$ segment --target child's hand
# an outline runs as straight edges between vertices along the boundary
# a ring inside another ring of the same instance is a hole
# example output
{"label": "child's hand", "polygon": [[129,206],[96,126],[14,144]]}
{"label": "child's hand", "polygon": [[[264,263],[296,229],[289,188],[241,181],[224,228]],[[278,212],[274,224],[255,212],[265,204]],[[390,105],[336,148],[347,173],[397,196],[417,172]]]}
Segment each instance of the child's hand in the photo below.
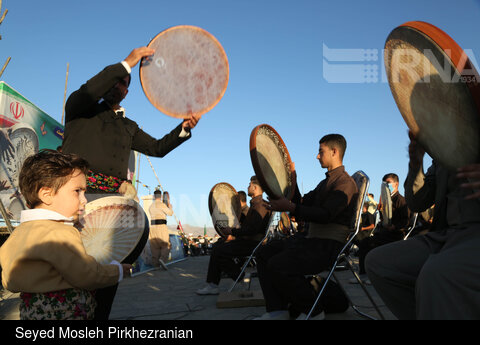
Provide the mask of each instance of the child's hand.
{"label": "child's hand", "polygon": [[123,272],[123,278],[126,278],[130,276],[130,270],[132,269],[132,265],[128,264],[123,264],[122,262]]}

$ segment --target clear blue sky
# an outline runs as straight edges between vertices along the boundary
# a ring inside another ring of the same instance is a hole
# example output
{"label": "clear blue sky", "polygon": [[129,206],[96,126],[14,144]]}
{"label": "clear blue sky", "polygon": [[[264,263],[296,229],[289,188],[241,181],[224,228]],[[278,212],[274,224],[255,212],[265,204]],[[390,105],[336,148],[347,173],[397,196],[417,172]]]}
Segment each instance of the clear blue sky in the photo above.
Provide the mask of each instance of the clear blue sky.
{"label": "clear blue sky", "polygon": [[[145,45],[158,33],[171,26],[186,24],[199,26],[213,34],[223,46],[229,59],[230,81],[224,97],[215,108],[205,115],[194,130],[193,138],[163,158],[151,158],[163,187],[170,192],[174,211],[184,224],[212,226],[206,201],[212,186],[219,182],[229,182],[238,190],[246,190],[250,176],[254,174],[249,155],[249,138],[252,130],[257,124],[267,123],[274,127],[283,138],[296,166],[300,189],[307,193],[324,178],[324,171],[315,158],[320,137],[329,133],[341,133],[347,138],[348,146],[344,163],[349,173],[362,169],[371,177],[371,190],[378,199],[382,175],[391,172],[398,173],[403,184],[407,170],[407,128],[397,108],[387,82],[381,77],[384,70],[382,50],[388,35],[396,26],[411,20],[427,21],[439,27],[453,37],[475,62],[480,61],[480,37],[477,25],[480,14],[480,2],[476,0],[462,0],[461,5],[444,0],[367,1],[279,0],[146,0],[135,2],[123,0],[83,1],[57,0],[3,0],[3,8],[10,11],[0,28],[0,66],[11,55],[12,60],[1,78],[60,123],[61,118],[67,62],[70,66],[67,95],[107,65],[122,61],[133,48]],[[137,66],[133,71],[130,92],[123,104],[129,116],[154,137],[161,138],[180,122],[157,111],[146,98],[140,85]],[[335,82],[334,76],[342,76],[343,64],[331,60],[337,49],[371,50],[373,60],[342,62],[347,65],[365,64],[379,73],[362,82]],[[158,184],[146,158],[141,157],[140,180],[153,188]],[[149,190],[140,186],[139,195],[146,195]]]}

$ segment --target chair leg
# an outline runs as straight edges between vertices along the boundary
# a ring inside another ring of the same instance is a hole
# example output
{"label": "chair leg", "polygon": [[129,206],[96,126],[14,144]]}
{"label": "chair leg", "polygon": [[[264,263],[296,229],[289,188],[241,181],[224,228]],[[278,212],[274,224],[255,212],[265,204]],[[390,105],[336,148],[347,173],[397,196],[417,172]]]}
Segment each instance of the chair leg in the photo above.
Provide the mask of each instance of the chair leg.
{"label": "chair leg", "polygon": [[[380,319],[385,320],[384,316],[368,291],[365,285],[361,279],[360,278],[357,272],[354,270],[349,258],[345,256],[345,259],[347,266],[357,280],[368,299],[373,306],[380,317]],[[349,300],[352,307],[356,312],[362,316],[366,317],[373,320],[377,320],[377,319],[359,310],[359,307],[353,303],[338,279],[335,276],[335,279],[346,295]]]}
{"label": "chair leg", "polygon": [[246,273],[245,275],[244,282],[248,283],[248,285],[247,290],[250,291],[251,285],[251,278],[252,278],[250,273]]}
{"label": "chair leg", "polygon": [[232,291],[239,281],[242,275],[245,271],[248,265],[253,258],[253,252],[252,254],[246,261],[242,267],[241,271],[237,277],[235,281],[231,287],[228,291],[228,292],[232,292]]}
{"label": "chair leg", "polygon": [[[325,289],[327,284],[333,275],[335,280],[344,293],[348,300],[353,310],[362,316],[373,320],[377,320],[377,319],[361,311],[357,305],[353,303],[353,302],[339,280],[336,276],[334,272],[339,260],[337,260],[327,276],[323,285],[314,303],[306,317],[305,320],[309,320],[310,317],[317,305]],[[362,288],[364,292],[376,310],[382,320],[386,320],[375,302],[363,283],[358,275],[353,269],[352,265],[347,257],[345,257],[345,261],[347,266],[353,274],[358,281]]]}
{"label": "chair leg", "polygon": [[338,264],[338,259],[333,266],[333,267],[329,272],[321,289],[320,290],[314,303],[306,317],[305,320],[309,320],[310,317],[317,305],[324,291],[326,286],[334,272],[337,262]]}
{"label": "chair leg", "polygon": [[245,262],[239,275],[238,275],[236,280],[229,290],[228,292],[231,292],[234,288],[238,282],[240,278],[246,269],[251,260],[255,260],[254,256],[257,250],[267,238],[269,234],[267,230],[267,232],[264,238],[260,241],[254,249],[252,253],[249,257],[247,261]]}

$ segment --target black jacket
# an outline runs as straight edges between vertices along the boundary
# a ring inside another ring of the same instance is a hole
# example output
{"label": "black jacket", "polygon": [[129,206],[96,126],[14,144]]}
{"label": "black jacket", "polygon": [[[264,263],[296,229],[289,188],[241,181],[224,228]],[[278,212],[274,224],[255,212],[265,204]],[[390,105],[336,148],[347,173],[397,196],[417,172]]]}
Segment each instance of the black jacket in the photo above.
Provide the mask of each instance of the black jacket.
{"label": "black jacket", "polygon": [[179,138],[182,129],[181,124],[160,140],[153,138],[138,127],[137,123],[127,118],[117,115],[105,102],[101,102],[103,96],[119,81],[129,74],[122,64],[118,63],[107,67],[80,87],[80,89],[72,93],[67,100],[65,111],[66,116],[65,135],[62,147],[62,151],[66,153],[76,153],[88,161],[92,171],[122,178],[126,177],[130,152],[134,150],[150,156],[163,157],[189,138]]}
{"label": "black jacket", "polygon": [[258,241],[262,239],[265,235],[267,229],[269,225],[271,213],[266,207],[267,203],[266,201],[262,199],[262,196],[256,196],[250,200],[250,208],[249,208],[246,216],[239,229],[232,229],[232,234],[233,236],[247,240],[251,240]]}
{"label": "black jacket", "polygon": [[391,224],[395,227],[394,231],[399,231],[403,233],[408,227],[409,221],[409,210],[405,198],[397,192],[392,197],[392,215]]}

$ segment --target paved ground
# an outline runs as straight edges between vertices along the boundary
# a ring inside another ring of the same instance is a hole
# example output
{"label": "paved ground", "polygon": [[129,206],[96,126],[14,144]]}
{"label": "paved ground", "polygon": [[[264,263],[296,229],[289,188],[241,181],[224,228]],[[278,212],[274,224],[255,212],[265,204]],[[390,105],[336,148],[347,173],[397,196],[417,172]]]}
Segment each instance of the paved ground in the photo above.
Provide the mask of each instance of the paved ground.
{"label": "paved ground", "polygon": [[[174,263],[168,265],[168,272],[162,269],[148,272],[125,280],[120,284],[111,313],[111,319],[120,320],[249,320],[262,315],[265,311],[264,307],[216,308],[218,296],[199,296],[195,294],[196,290],[204,286],[209,256],[199,256],[188,258],[182,261]],[[362,307],[361,310],[378,317],[359,285],[349,284],[348,281],[352,276],[351,272],[347,270],[336,272],[337,276],[343,284],[354,303]],[[19,316],[18,307],[19,300],[18,295],[3,291],[0,303],[0,320],[18,320]],[[327,314],[327,320],[360,320],[364,319],[351,308],[344,313],[338,314]],[[376,294],[372,286],[368,286],[368,289],[373,296],[387,320],[395,319]],[[258,279],[252,278],[251,291],[261,294]],[[223,279],[220,285],[221,291],[227,291],[233,282],[228,279]]]}

